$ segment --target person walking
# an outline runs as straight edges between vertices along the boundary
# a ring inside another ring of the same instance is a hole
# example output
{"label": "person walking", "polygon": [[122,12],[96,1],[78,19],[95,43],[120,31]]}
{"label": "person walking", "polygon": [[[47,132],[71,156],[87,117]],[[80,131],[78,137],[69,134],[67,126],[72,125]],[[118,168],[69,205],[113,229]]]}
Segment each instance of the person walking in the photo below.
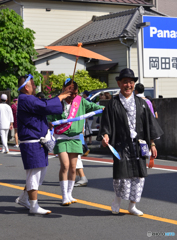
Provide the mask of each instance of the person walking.
{"label": "person walking", "polygon": [[[101,122],[99,133],[97,138],[98,142],[102,140],[102,144],[105,148],[108,144],[108,143],[116,149],[120,156],[120,160],[114,156],[113,157],[114,162],[113,167],[113,187],[116,195],[111,207],[113,214],[119,214],[121,199],[129,200],[130,201],[128,209],[129,213],[138,216],[142,216],[143,212],[136,208],[136,203],[140,201],[146,175],[147,177],[146,160],[150,148],[154,158],[157,158],[157,152],[154,140],[158,138],[164,133],[152,114],[146,102],[141,98],[136,97],[133,92],[135,84],[138,78],[134,76],[133,70],[126,68],[121,71],[119,76],[115,78],[120,89],[120,93],[112,99],[110,101],[108,105],[103,112]],[[143,151],[146,146],[146,152]]]}
{"label": "person walking", "polygon": [[151,101],[144,96],[144,85],[140,83],[137,83],[135,86],[135,93],[137,97],[140,97],[145,100],[149,107],[151,111],[155,118],[155,115],[152,103],[151,102]]}
{"label": "person walking", "polygon": [[20,94],[18,100],[17,120],[18,128],[18,134],[20,142],[20,148],[23,164],[26,171],[26,185],[24,190],[20,197],[16,198],[16,203],[17,203],[30,209],[30,213],[39,214],[48,214],[52,211],[41,208],[38,204],[38,191],[39,185],[41,185],[44,179],[46,172],[48,164],[48,151],[46,147],[40,143],[40,138],[45,137],[49,129],[47,120],[46,115],[53,114],[60,114],[64,111],[61,102],[62,100],[71,95],[71,93],[69,89],[61,94],[53,98],[48,100],[40,99],[35,96],[35,91],[36,87],[33,80],[33,77],[30,73],[29,75],[20,77],[18,83]]}
{"label": "person walking", "polygon": [[[93,118],[93,116],[85,120],[85,141],[87,145],[91,145],[92,143],[92,134],[93,134],[91,126],[92,126]],[[89,97],[89,93],[86,89],[83,93],[83,99],[84,97],[87,101],[91,102],[90,98]],[[89,138],[89,142],[87,144],[87,137]]]}
{"label": "person walking", "polygon": [[18,143],[18,139],[17,124],[17,110],[18,98],[16,98],[12,101],[14,102],[11,106],[13,114],[14,120],[13,126],[14,128],[14,132],[15,142],[15,146],[13,147],[18,148],[19,147]]}
{"label": "person walking", "polygon": [[[69,205],[69,204],[77,202],[77,199],[73,198],[72,193],[75,182],[76,172],[76,165],[79,153],[81,156],[83,153],[82,143],[80,139],[80,132],[81,134],[83,129],[84,123],[84,118],[83,120],[68,123],[59,125],[55,127],[54,132],[54,136],[57,141],[54,150],[54,154],[59,154],[60,166],[59,177],[60,185],[62,193],[62,205],[65,206]],[[65,91],[72,85],[74,85],[74,89],[71,96],[62,101],[63,105],[64,111],[61,115],[54,115],[48,116],[48,121],[51,122],[62,119],[70,118],[74,118],[80,116],[89,112],[104,108],[103,106],[99,106],[94,103],[90,102],[78,95],[78,86],[76,82],[72,83],[71,78],[67,78],[63,86],[63,91]]]}
{"label": "person walking", "polygon": [[7,145],[8,139],[9,128],[11,131],[13,128],[13,124],[14,120],[12,110],[10,106],[6,103],[8,99],[6,94],[2,94],[1,96],[0,111],[0,133],[2,145],[3,145],[2,148],[1,152],[4,153],[8,154],[9,152],[8,143]]}

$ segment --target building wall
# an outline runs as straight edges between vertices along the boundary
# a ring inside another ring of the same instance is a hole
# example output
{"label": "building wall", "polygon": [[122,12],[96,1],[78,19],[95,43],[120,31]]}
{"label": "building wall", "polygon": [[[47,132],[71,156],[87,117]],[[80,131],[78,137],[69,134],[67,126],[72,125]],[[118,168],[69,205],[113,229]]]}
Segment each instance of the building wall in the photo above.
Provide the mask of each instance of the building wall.
{"label": "building wall", "polygon": [[[158,81],[158,95],[162,95],[165,98],[170,98],[177,97],[177,90],[176,92],[177,86],[177,78],[159,78]],[[136,76],[138,76],[138,65],[137,50],[136,45],[135,43],[132,47],[131,52],[131,67],[133,70]],[[143,78],[142,81],[145,87],[154,87],[154,83],[153,78]]]}
{"label": "building wall", "polygon": [[[56,75],[63,73],[65,73],[66,76],[72,75],[74,70],[75,63],[76,57],[71,55],[60,53],[58,53],[54,55],[46,58],[44,59],[38,60],[35,64],[36,68],[38,72],[45,71],[54,71],[52,72]],[[79,58],[78,63],[77,61],[76,71],[85,69],[84,59],[83,58]],[[47,59],[49,63],[49,65],[47,65],[47,64]]]}
{"label": "building wall", "polygon": [[175,0],[156,0],[156,10],[165,14],[172,17],[177,17],[177,1]]}
{"label": "building wall", "polygon": [[[29,1],[25,0],[20,3],[25,6],[23,11],[24,17],[24,27],[26,28],[28,27],[36,32],[35,37],[36,38],[35,43],[35,48],[38,49],[50,44],[58,39],[59,39],[82,25],[91,20],[93,15],[99,16],[108,14],[111,12],[116,12],[123,11],[134,7],[119,5],[115,5],[83,3],[82,2],[78,3],[51,1],[35,0]],[[15,10],[17,5],[9,3],[5,5]],[[46,11],[46,8],[50,8],[52,11]],[[18,12],[19,15],[19,9]]]}
{"label": "building wall", "polygon": [[117,84],[115,80],[115,76],[118,76],[121,69],[127,67],[127,61],[126,54],[127,50],[125,46],[123,45],[118,41],[112,41],[110,42],[100,43],[87,46],[85,47],[90,50],[98,53],[102,55],[111,59],[113,61],[109,62],[108,62],[100,60],[98,64],[115,63],[118,63],[118,66],[112,70],[109,70],[108,79],[108,88],[117,87]]}

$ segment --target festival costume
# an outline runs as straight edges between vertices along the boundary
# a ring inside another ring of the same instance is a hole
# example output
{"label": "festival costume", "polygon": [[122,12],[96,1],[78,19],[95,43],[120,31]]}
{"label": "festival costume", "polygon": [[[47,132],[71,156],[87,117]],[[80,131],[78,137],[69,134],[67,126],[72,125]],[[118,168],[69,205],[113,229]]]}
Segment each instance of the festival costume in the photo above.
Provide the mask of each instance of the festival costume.
{"label": "festival costume", "polygon": [[13,124],[14,128],[17,128],[17,104],[15,103],[11,105],[12,110],[14,119],[14,123]]}
{"label": "festival costume", "polygon": [[[54,153],[57,154],[63,152],[72,153],[83,154],[82,143],[80,139],[80,133],[82,133],[83,128],[84,124],[84,120],[79,120],[81,121],[72,122],[67,128],[67,124],[59,125],[59,127],[55,127],[54,134],[55,132],[54,136],[57,140],[57,142],[54,149]],[[72,105],[68,104],[65,100],[63,100],[64,110],[62,114],[60,115],[56,115],[48,116],[48,121],[52,122],[57,120],[64,119],[72,117],[77,117],[90,112],[96,110],[103,108],[103,106],[99,106],[80,97],[81,96],[75,96],[77,97],[73,99]],[[60,185],[62,193],[62,205],[64,206],[73,203],[77,202],[77,200],[72,197],[72,192],[74,185],[75,181],[67,180],[63,180],[65,181],[60,181]]]}
{"label": "festival costume", "polygon": [[152,103],[151,102],[149,99],[145,98],[144,93],[139,94],[141,93],[136,94],[137,97],[140,97],[145,100],[149,107],[151,111],[155,118],[155,115]]}
{"label": "festival costume", "polygon": [[60,113],[62,113],[63,109],[62,105],[58,97],[53,98],[48,100],[36,98],[36,97],[32,95],[27,95],[22,93],[19,95],[18,102],[17,122],[18,124],[18,134],[19,140],[23,143],[20,143],[20,147],[24,168],[27,169],[39,168],[48,166],[48,150],[43,147],[40,142],[23,142],[28,141],[34,140],[39,141],[40,137],[45,137],[48,130],[48,123],[45,115]]}
{"label": "festival costume", "polygon": [[0,104],[0,134],[3,147],[2,148],[2,152],[7,153],[9,152],[9,149],[7,143],[8,139],[8,135],[10,126],[10,123],[14,122],[14,120],[12,110],[10,106],[4,102]]}
{"label": "festival costume", "polygon": [[[120,160],[113,156],[114,163],[113,166],[113,185],[116,196],[114,200],[112,205],[112,209],[113,213],[118,213],[120,206],[120,198],[131,201],[136,202],[140,201],[141,195],[143,190],[144,182],[144,177],[147,176],[146,163],[146,157],[142,157],[140,154],[140,149],[138,143],[138,139],[145,140],[150,148],[150,141],[159,137],[163,134],[163,132],[151,112],[146,102],[141,98],[136,97],[133,93],[127,100],[120,92],[119,95],[113,98],[103,112],[101,124],[97,140],[101,142],[102,138],[101,135],[108,134],[109,138],[109,143],[116,149],[119,154],[121,158]],[[130,204],[129,209],[129,213],[136,215],[142,215],[143,213],[137,209],[136,209],[135,205]]]}
{"label": "festival costume", "polygon": [[[19,96],[18,101],[17,121],[18,127],[18,134],[20,142],[20,147],[22,159],[24,166],[26,170],[26,187],[27,191],[33,190],[38,190],[39,185],[42,184],[46,171],[46,167],[48,166],[48,151],[40,142],[40,138],[45,136],[48,130],[48,123],[45,115],[60,113],[62,113],[63,109],[62,105],[58,97],[53,98],[48,100],[44,99],[41,100],[32,95],[29,95],[21,93]],[[16,203],[24,206],[30,209],[30,213],[45,214],[49,214],[51,211],[40,208],[38,204],[37,200],[32,200],[28,201],[26,189],[21,196],[16,199]]]}
{"label": "festival costume", "polygon": [[[57,140],[57,144],[55,145],[54,152],[56,154],[63,152],[74,153],[83,154],[82,143],[80,139],[79,134],[82,133],[83,128],[84,124],[84,120],[80,120],[80,121],[73,122],[69,129],[64,132],[60,135],[56,134],[56,130],[54,136]],[[83,98],[81,98],[80,104],[78,107],[77,113],[75,117],[77,117],[92,111],[98,110],[103,108],[103,106],[99,106],[91,102],[89,102]],[[56,115],[48,116],[48,121],[52,122],[58,120],[67,118],[70,110],[71,105],[66,103],[64,100],[64,110],[62,114],[60,115]]]}

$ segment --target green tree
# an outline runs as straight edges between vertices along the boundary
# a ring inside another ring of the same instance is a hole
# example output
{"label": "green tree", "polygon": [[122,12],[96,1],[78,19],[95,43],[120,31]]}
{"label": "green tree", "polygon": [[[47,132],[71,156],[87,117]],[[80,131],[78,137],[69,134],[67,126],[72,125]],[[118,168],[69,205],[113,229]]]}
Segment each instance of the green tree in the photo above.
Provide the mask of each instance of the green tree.
{"label": "green tree", "polygon": [[[74,81],[78,84],[78,92],[80,93],[84,91],[84,90],[88,90],[89,91],[94,89],[107,88],[107,84],[105,82],[101,82],[97,79],[93,78],[89,75],[88,71],[84,70],[78,70],[75,75],[74,77]],[[67,77],[73,78],[72,77],[72,75],[68,76],[64,75],[66,74],[62,74],[56,75],[52,74],[49,78],[50,86],[48,86],[52,89],[55,89],[55,91],[51,91],[50,94],[52,94],[52,95],[56,93],[61,92],[63,85]],[[49,95],[49,92],[48,93]]]}
{"label": "green tree", "polygon": [[17,91],[18,87],[18,77],[26,74],[31,73],[34,77],[35,84],[39,85],[41,80],[43,80],[43,76],[37,72],[32,60],[36,58],[37,54],[34,48],[34,31],[28,28],[24,28],[22,18],[13,10],[6,9],[0,9],[0,90],[4,90],[9,89],[11,90],[11,96],[14,97],[19,96]]}

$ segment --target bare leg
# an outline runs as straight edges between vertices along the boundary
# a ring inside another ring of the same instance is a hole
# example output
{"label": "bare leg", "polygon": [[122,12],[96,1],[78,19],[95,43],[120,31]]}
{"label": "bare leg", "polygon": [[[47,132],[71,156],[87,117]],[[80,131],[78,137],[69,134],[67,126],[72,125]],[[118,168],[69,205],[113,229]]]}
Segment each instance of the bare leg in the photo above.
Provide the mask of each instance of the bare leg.
{"label": "bare leg", "polygon": [[69,206],[67,205],[71,204],[71,202],[69,198],[68,197],[68,178],[69,162],[70,164],[69,159],[69,157],[67,152],[63,152],[58,154],[59,155],[60,165],[59,177],[60,185],[62,193],[62,205],[65,206]]}
{"label": "bare leg", "polygon": [[72,203],[74,203],[78,201],[72,197],[72,193],[75,181],[76,173],[76,165],[78,157],[78,154],[76,153],[69,153],[68,156],[69,154],[69,159],[70,163],[69,167],[68,180],[68,196],[71,202]]}
{"label": "bare leg", "polygon": [[84,177],[85,175],[83,169],[84,168],[81,168],[76,170],[76,174],[80,176],[80,177]]}
{"label": "bare leg", "polygon": [[69,157],[69,167],[68,180],[70,180],[75,181],[76,173],[76,167],[78,156],[78,154],[76,153],[68,153]]}
{"label": "bare leg", "polygon": [[60,153],[59,152],[60,167],[59,175],[59,179],[60,181],[67,180],[68,180],[68,176],[69,164],[69,158],[68,153],[64,152]]}
{"label": "bare leg", "polygon": [[30,190],[29,192],[28,190],[29,199],[32,200],[37,200],[38,192],[38,190]]}
{"label": "bare leg", "polygon": [[15,132],[14,138],[15,136],[15,142],[17,146],[18,144],[18,135],[16,127],[14,130]]}

